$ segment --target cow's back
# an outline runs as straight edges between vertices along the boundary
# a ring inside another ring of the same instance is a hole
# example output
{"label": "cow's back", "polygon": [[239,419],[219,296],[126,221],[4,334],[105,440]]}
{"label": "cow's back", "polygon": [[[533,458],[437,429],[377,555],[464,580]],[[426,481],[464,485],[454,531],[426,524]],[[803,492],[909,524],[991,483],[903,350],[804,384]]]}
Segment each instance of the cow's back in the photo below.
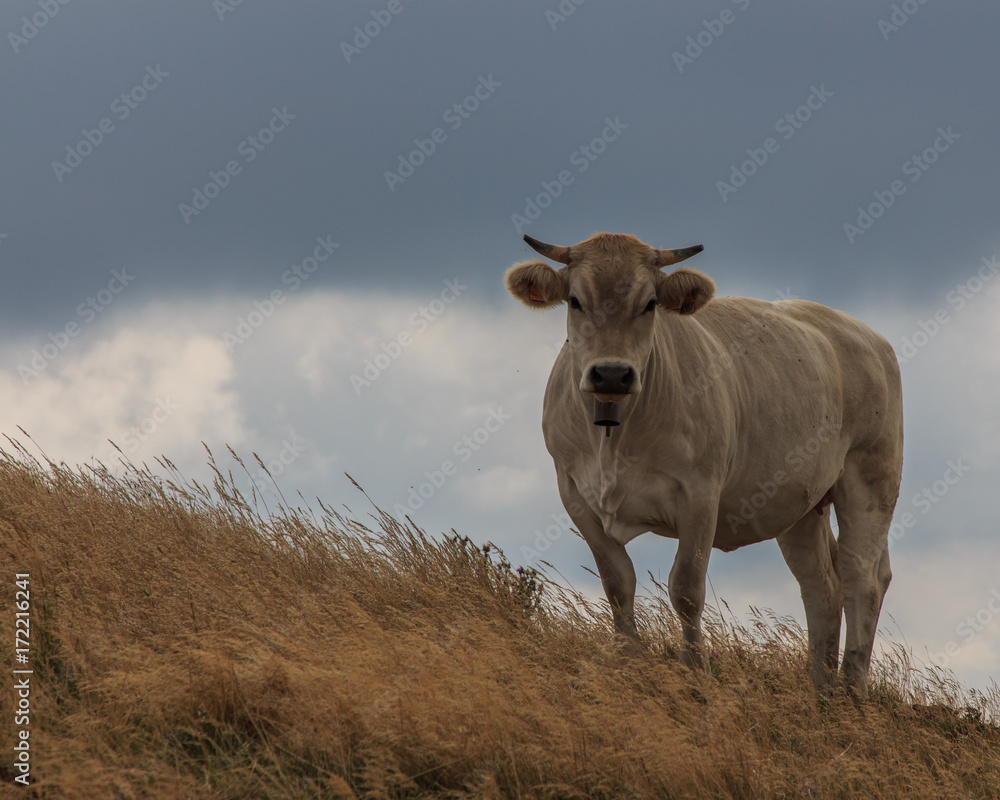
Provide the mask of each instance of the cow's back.
{"label": "cow's back", "polygon": [[696,316],[702,331],[720,342],[729,379],[728,394],[741,400],[737,413],[751,413],[754,418],[778,423],[782,415],[772,406],[798,400],[800,406],[826,399],[847,434],[859,441],[882,433],[886,420],[899,417],[901,398],[899,370],[893,349],[882,336],[849,314],[810,301],[798,300],[768,302],[745,298],[716,298]]}

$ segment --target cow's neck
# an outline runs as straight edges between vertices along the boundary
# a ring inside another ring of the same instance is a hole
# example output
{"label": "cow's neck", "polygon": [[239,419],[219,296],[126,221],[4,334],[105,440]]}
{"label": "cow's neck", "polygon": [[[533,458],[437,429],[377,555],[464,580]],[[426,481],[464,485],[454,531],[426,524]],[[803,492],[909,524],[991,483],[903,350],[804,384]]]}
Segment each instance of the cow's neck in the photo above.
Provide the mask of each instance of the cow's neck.
{"label": "cow's neck", "polygon": [[[577,392],[582,424],[589,426],[592,451],[597,459],[587,461],[599,469],[597,484],[599,488],[597,500],[601,514],[612,518],[625,496],[622,486],[641,459],[645,441],[658,431],[653,430],[669,424],[670,415],[668,410],[682,389],[675,366],[674,352],[668,337],[656,336],[642,375],[643,387],[638,395],[631,395],[621,403],[621,424],[611,428],[611,435],[607,436],[605,428],[593,424],[593,395]],[[574,385],[579,385],[580,379],[578,374],[574,379]]]}

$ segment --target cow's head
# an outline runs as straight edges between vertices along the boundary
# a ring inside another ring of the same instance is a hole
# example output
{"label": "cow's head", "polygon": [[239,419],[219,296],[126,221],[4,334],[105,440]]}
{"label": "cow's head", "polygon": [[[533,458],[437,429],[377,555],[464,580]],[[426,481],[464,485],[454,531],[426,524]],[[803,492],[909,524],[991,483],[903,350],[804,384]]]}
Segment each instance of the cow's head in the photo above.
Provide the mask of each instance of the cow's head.
{"label": "cow's head", "polygon": [[[524,235],[525,241],[540,254],[565,266],[557,270],[545,262],[524,262],[511,267],[506,276],[507,289],[517,298],[532,308],[548,308],[568,301],[568,341],[576,373],[581,375],[579,388],[600,403],[617,402],[642,390],[642,378],[653,344],[655,315],[695,313],[711,299],[716,289],[712,280],[700,272],[683,268],[667,273],[661,270],[701,252],[702,245],[672,250],[657,250],[631,235],[600,233],[574,246],[553,246]],[[597,424],[617,424],[612,420],[601,421],[594,412]]]}

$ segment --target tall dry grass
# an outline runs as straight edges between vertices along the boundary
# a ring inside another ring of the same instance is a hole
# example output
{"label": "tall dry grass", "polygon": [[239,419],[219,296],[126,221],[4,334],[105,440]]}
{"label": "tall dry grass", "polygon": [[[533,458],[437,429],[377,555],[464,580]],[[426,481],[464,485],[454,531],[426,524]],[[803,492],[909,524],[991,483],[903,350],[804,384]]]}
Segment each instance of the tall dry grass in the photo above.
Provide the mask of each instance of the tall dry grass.
{"label": "tall dry grass", "polygon": [[[877,663],[871,702],[860,707],[842,695],[817,695],[806,679],[804,634],[791,622],[763,617],[745,627],[715,615],[707,625],[713,675],[696,676],[677,664],[677,621],[660,595],[640,609],[647,647],[636,655],[621,653],[607,625],[606,611],[528,571],[518,572],[496,549],[456,536],[434,538],[379,511],[359,520],[335,512],[282,508],[262,516],[218,470],[212,488],[132,468],[118,478],[105,469],[40,463],[14,442],[0,457],[1,618],[13,620],[13,572],[30,572],[33,616],[32,791],[0,783],[0,793],[47,798],[624,797],[691,798],[1000,798],[1000,730],[995,726],[1000,696],[967,694],[943,673],[915,671],[901,647]],[[0,737],[0,770],[9,781],[12,740],[8,713]],[[13,668],[12,621],[2,654],[4,675]],[[9,710],[14,695],[5,677],[2,704]]]}

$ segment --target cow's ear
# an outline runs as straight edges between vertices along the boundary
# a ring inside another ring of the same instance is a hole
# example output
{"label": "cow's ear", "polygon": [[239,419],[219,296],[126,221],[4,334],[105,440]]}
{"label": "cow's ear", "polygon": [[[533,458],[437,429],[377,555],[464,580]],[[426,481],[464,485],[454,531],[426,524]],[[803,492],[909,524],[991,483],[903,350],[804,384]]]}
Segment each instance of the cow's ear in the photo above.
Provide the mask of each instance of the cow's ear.
{"label": "cow's ear", "polygon": [[512,295],[528,306],[535,308],[548,308],[566,301],[568,292],[565,267],[558,270],[543,262],[524,262],[513,266],[506,272],[505,285]]}
{"label": "cow's ear", "polygon": [[703,307],[715,294],[715,285],[711,278],[695,270],[680,268],[669,274],[659,273],[657,281],[657,300],[663,308],[685,314],[693,313]]}

